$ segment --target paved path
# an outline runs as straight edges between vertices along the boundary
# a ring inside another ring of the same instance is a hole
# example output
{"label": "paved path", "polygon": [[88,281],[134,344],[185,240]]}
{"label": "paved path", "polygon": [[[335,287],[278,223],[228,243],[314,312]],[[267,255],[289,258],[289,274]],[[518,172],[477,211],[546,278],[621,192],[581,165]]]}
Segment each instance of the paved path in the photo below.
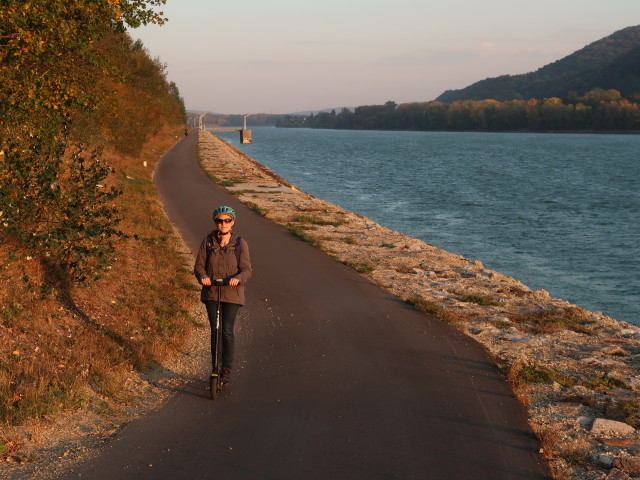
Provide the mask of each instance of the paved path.
{"label": "paved path", "polygon": [[208,398],[205,381],[209,372],[202,370],[202,379],[172,397],[162,409],[130,424],[98,457],[76,468],[67,478],[115,479],[314,479],[548,479],[533,433],[528,430],[521,407],[479,345],[443,323],[415,311],[343,265],[251,211],[206,177],[194,161],[195,132],[175,145],[158,164],[155,178],[164,206],[192,250],[211,227],[211,209],[220,204],[232,205],[239,214],[236,230],[250,243],[254,275],[247,289],[248,305],[241,310],[237,335],[238,371],[233,385],[214,402]]}

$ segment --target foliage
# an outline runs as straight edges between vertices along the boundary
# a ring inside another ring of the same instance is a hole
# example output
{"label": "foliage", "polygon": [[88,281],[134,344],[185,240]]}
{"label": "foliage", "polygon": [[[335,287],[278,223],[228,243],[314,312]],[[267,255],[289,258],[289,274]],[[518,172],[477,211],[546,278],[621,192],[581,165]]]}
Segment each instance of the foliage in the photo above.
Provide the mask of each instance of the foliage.
{"label": "foliage", "polygon": [[113,201],[122,191],[116,187],[106,188],[103,183],[112,170],[100,157],[97,151],[86,155],[80,148],[69,152],[64,141],[59,141],[57,151],[48,152],[42,148],[39,138],[33,138],[30,149],[23,149],[12,143],[7,146],[0,166],[1,189],[0,206],[3,236],[13,236],[18,238],[31,256],[41,258],[55,274],[66,274],[66,280],[86,281],[88,276],[102,270],[112,262],[114,250],[113,239],[121,234],[116,228],[119,219]]}
{"label": "foliage", "polygon": [[396,105],[389,101],[385,105],[356,107],[353,112],[345,108],[338,115],[324,112],[306,117],[291,117],[277,125],[283,127],[300,127],[342,129],[357,129],[447,131],[560,131],[608,130],[633,131],[640,130],[640,107],[637,98],[623,98],[618,90],[593,89],[580,97],[574,94],[564,99],[556,97],[538,99],[502,101],[488,100],[467,100],[450,103],[437,102],[415,103]]}
{"label": "foliage", "polygon": [[[174,142],[178,131],[182,134],[182,125],[166,127],[146,144],[141,157],[126,157],[105,149],[101,156],[123,173],[122,193],[114,199],[122,219],[118,226],[128,235],[113,245],[118,260],[87,288],[52,281],[52,267],[46,262],[38,262],[14,232],[0,244],[0,422],[3,432],[0,442],[10,441],[9,455],[19,448],[22,434],[12,435],[11,425],[27,424],[19,431],[28,431],[38,424],[30,421],[46,418],[62,410],[89,409],[103,410],[100,404],[111,405],[119,399],[131,404],[126,382],[133,367],[143,367],[153,360],[164,360],[177,351],[194,321],[188,314],[195,297],[193,275],[184,265],[190,260],[178,252],[173,241],[173,227],[163,214],[153,182],[148,178],[153,165]],[[79,179],[90,172],[97,174],[107,164],[93,155],[72,150],[84,159],[73,162],[68,157],[69,168],[85,168],[85,174],[69,173]]]}
{"label": "foliage", "polygon": [[39,137],[45,131],[51,135],[57,135],[61,124],[69,119],[77,110],[89,108],[96,96],[95,90],[91,88],[98,76],[109,71],[109,61],[95,48],[96,42],[113,31],[123,31],[125,24],[134,27],[151,22],[162,23],[163,19],[160,14],[154,12],[152,7],[163,4],[165,0],[85,0],[70,2],[59,0],[41,0],[22,2],[4,2],[0,7],[0,76],[3,80],[0,84],[0,96],[3,100],[0,110],[0,138],[17,137],[39,131]]}
{"label": "foliage", "polygon": [[163,23],[162,14],[155,11],[165,0],[83,0],[72,2],[57,0],[42,0],[38,2],[3,2],[0,6],[0,109],[0,238],[21,242],[21,246],[67,282],[92,279],[112,262],[119,218],[113,202],[121,191],[110,179],[111,169],[101,157],[101,148],[87,148],[86,144],[112,146],[122,153],[138,154],[146,138],[157,131],[164,119],[173,118],[174,122],[184,118],[184,106],[175,85],[167,83],[162,63],[151,59],[140,43],[132,41],[125,32],[125,26],[135,27],[149,23]]}

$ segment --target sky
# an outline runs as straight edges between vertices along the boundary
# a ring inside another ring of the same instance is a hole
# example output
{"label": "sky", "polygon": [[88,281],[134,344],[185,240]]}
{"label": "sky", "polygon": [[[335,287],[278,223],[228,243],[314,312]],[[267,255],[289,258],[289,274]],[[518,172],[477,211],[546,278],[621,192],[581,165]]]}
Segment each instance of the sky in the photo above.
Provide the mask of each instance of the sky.
{"label": "sky", "polygon": [[162,10],[169,21],[164,26],[152,25],[129,31],[133,37],[141,39],[153,57],[159,57],[167,66],[167,78],[177,84],[188,109],[231,114],[269,113],[273,114],[377,104],[393,101],[398,103],[430,101],[446,90],[463,88],[483,78],[534,71],[616,31],[640,23],[640,0],[440,0],[241,0],[168,0]]}

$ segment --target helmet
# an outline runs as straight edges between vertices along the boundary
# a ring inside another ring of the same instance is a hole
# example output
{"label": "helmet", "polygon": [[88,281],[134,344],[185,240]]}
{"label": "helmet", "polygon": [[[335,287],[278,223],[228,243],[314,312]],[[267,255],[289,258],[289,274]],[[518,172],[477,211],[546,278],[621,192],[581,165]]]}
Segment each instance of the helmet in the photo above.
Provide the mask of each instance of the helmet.
{"label": "helmet", "polygon": [[227,206],[218,206],[213,212],[213,219],[217,218],[220,214],[221,215],[225,214],[230,216],[234,219],[236,218],[236,214],[235,212],[231,207]]}

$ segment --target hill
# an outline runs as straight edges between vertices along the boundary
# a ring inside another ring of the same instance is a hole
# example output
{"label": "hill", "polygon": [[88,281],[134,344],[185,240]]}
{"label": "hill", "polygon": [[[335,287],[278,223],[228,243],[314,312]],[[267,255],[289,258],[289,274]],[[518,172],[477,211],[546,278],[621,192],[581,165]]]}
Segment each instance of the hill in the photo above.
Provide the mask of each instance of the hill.
{"label": "hill", "polygon": [[564,58],[543,67],[534,72],[520,75],[508,75],[482,80],[460,90],[447,90],[435,100],[443,102],[491,99],[502,101],[536,98],[566,97],[572,92],[580,96],[596,88],[618,90],[624,97],[640,93],[640,25],[626,28],[616,32],[583,48]]}

